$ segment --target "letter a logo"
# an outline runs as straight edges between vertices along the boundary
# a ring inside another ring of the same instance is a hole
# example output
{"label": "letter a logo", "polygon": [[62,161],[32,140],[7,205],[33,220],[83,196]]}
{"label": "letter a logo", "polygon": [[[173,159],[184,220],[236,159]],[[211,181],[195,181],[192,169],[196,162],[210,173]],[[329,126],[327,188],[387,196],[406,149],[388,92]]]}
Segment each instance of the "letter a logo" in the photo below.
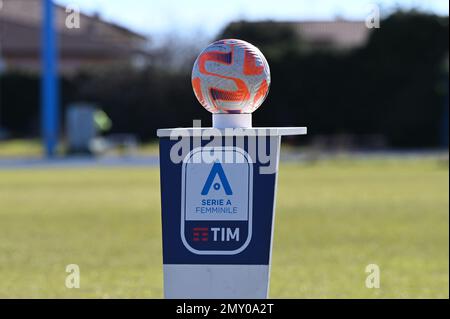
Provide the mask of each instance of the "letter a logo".
{"label": "letter a logo", "polygon": [[202,195],[206,195],[208,194],[211,187],[212,185],[216,190],[220,189],[220,184],[218,183],[213,184],[214,178],[215,180],[216,175],[218,175],[221,183],[227,195],[232,195],[233,193],[222,166],[220,163],[216,162],[213,166],[209,175],[206,181],[201,193]]}

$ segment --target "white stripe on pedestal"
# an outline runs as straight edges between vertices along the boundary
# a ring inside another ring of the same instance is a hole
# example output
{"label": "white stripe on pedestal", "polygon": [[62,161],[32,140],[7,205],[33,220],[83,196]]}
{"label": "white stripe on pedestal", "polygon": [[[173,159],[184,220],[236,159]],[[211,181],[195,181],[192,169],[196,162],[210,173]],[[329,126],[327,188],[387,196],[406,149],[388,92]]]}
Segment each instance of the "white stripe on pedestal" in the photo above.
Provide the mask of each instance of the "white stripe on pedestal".
{"label": "white stripe on pedestal", "polygon": [[164,274],[164,290],[165,298],[174,299],[184,299],[186,298],[195,299],[264,299],[268,297],[269,270],[269,265],[195,265],[173,264],[166,264],[163,266]]}

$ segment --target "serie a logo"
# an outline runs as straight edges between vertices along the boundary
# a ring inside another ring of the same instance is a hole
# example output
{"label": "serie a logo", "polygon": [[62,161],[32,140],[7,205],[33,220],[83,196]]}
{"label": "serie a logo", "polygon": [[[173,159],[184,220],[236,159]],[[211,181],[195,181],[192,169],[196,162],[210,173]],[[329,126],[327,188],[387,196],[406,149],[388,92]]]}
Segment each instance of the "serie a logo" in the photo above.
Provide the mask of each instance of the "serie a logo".
{"label": "serie a logo", "polygon": [[[242,149],[235,147],[201,147],[193,150],[183,161],[182,172],[181,228],[180,232],[184,246],[192,253],[200,255],[230,255],[237,254],[247,248],[252,236],[252,196],[253,166],[248,154]],[[211,150],[218,158],[211,163],[199,163],[193,159],[196,154],[204,152],[211,154]],[[231,158],[235,156],[237,163],[220,163],[220,158]]]}

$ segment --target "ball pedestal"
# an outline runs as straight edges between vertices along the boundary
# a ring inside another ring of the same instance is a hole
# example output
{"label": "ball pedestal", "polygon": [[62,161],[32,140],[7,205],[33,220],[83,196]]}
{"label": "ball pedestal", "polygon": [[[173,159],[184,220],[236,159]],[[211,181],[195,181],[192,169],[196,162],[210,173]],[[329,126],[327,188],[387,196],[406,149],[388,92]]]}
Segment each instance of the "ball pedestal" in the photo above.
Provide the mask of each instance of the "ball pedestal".
{"label": "ball pedestal", "polygon": [[216,113],[212,115],[213,128],[223,129],[228,128],[252,128],[252,113],[246,114],[228,114]]}
{"label": "ball pedestal", "polygon": [[277,177],[281,136],[306,134],[306,127],[286,128],[251,128],[251,114],[213,114],[214,128],[191,128],[161,129],[156,133],[160,139],[160,152],[164,293],[166,298],[268,298],[274,224]]}
{"label": "ball pedestal", "polygon": [[157,134],[160,139],[160,155],[164,288],[165,298],[267,298],[269,289],[270,265],[271,261],[277,177],[281,136],[306,134],[306,128],[253,128],[251,112],[257,109],[267,96],[270,84],[270,70],[267,61],[260,50],[248,42],[236,39],[222,39],[207,46],[199,55],[194,63],[191,80],[195,95],[202,106],[213,113],[213,128],[183,128],[158,130]]}

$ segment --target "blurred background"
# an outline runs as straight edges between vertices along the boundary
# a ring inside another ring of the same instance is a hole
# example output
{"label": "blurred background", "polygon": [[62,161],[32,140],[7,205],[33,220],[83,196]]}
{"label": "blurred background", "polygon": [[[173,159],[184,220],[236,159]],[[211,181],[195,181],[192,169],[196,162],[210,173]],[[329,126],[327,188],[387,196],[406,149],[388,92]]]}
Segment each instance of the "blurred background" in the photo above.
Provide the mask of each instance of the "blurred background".
{"label": "blurred background", "polygon": [[[449,30],[447,1],[338,1],[331,0],[229,1],[216,4],[201,0],[196,1],[16,0],[0,0],[0,297],[161,297],[159,190],[156,128],[192,126],[192,119],[202,119],[202,126],[211,126],[211,114],[201,107],[193,94],[190,77],[194,59],[206,45],[220,38],[239,38],[259,47],[270,64],[272,81],[268,98],[253,116],[254,126],[308,126],[308,135],[285,140],[283,148],[272,282],[272,297],[448,297],[448,163],[449,105],[448,94]],[[386,269],[384,291],[364,288],[364,266],[377,261]],[[64,264],[80,263],[85,285],[77,291],[64,288]]]}

